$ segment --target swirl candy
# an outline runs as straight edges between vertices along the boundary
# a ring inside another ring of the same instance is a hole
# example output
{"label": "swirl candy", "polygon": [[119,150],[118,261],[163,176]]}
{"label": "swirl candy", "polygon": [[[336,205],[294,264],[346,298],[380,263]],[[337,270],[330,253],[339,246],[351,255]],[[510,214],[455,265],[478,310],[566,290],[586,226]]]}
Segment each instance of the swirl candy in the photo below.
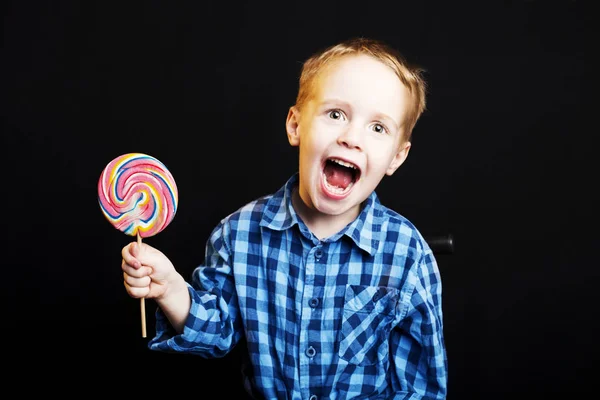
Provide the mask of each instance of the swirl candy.
{"label": "swirl candy", "polygon": [[[138,244],[141,244],[141,239],[155,235],[163,230],[174,218],[178,204],[178,191],[173,177],[164,164],[155,158],[141,153],[129,153],[120,156],[111,161],[102,172],[98,184],[98,198],[101,210],[110,223],[119,230],[131,236],[137,236]],[[146,337],[145,303],[144,298],[140,298],[142,325],[142,336]]]}
{"label": "swirl candy", "polygon": [[173,177],[164,164],[157,159],[148,155],[140,153],[128,153],[120,156],[111,161],[102,172],[98,184],[98,194],[101,210],[110,223],[116,228],[128,235],[145,238],[158,234],[173,220],[178,206],[178,191]]}

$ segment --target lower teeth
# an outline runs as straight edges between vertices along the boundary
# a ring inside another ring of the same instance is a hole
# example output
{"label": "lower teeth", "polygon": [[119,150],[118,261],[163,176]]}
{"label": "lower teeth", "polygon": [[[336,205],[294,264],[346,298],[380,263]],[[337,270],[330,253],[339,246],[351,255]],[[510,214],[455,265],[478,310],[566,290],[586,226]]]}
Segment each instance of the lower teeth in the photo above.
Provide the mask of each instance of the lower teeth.
{"label": "lower teeth", "polygon": [[327,180],[325,180],[325,184],[328,190],[333,193],[336,194],[340,195],[346,192],[352,187],[353,183],[351,183],[345,188],[346,189],[335,186],[330,185]]}

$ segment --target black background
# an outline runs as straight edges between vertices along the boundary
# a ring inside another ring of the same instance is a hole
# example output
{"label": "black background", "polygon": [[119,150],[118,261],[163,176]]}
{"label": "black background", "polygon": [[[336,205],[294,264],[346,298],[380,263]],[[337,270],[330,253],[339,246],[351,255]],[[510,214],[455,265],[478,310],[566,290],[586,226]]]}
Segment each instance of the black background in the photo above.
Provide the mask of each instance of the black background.
{"label": "black background", "polygon": [[[36,389],[55,394],[152,393],[163,387],[175,395],[216,392],[219,396],[235,398],[241,394],[236,351],[222,360],[150,352],[141,336],[139,302],[128,297],[122,285],[119,250],[132,239],[113,228],[103,217],[97,202],[97,181],[104,166],[116,156],[129,152],[149,153],[165,163],[176,179],[181,201],[175,218],[167,229],[146,241],[166,253],[185,277],[202,260],[206,238],[219,219],[256,197],[276,191],[297,168],[297,149],[289,146],[284,127],[287,110],[294,102],[301,62],[315,50],[351,36],[368,36],[386,40],[427,70],[429,108],[415,128],[412,150],[405,164],[377,190],[382,201],[414,222],[425,235],[453,234],[456,252],[438,257],[444,285],[444,314],[450,378],[448,399],[483,399],[540,398],[554,393],[577,399],[595,385],[590,379],[598,361],[596,291],[598,271],[593,168],[595,125],[589,125],[585,72],[590,72],[584,49],[590,41],[589,14],[582,1],[561,1],[403,2],[356,2],[172,2],[12,1],[3,5],[2,90],[2,349],[6,371],[3,381],[25,392]],[[148,330],[152,336],[154,302],[146,301]]]}

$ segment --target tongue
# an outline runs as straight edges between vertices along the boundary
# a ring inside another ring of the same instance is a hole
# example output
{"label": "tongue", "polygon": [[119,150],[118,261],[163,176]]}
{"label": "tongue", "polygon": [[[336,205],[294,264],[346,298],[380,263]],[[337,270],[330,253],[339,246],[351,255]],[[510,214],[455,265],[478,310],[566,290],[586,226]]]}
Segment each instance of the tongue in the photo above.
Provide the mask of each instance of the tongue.
{"label": "tongue", "polygon": [[325,167],[324,171],[327,179],[327,181],[330,185],[338,187],[344,189],[352,182],[353,176],[352,172],[349,169],[333,163],[328,163]]}

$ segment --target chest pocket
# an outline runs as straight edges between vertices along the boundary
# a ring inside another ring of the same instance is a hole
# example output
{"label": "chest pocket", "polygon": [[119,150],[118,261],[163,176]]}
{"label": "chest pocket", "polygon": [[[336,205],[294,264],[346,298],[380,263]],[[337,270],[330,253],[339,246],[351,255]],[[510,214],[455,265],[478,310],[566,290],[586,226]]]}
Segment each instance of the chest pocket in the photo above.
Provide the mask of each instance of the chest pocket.
{"label": "chest pocket", "polygon": [[394,288],[356,285],[348,285],[346,289],[341,328],[339,335],[339,349],[338,354],[340,358],[352,364],[360,366],[372,365],[383,362],[388,358],[389,350],[388,339],[392,324],[395,318],[396,308],[399,297],[399,290]]}

